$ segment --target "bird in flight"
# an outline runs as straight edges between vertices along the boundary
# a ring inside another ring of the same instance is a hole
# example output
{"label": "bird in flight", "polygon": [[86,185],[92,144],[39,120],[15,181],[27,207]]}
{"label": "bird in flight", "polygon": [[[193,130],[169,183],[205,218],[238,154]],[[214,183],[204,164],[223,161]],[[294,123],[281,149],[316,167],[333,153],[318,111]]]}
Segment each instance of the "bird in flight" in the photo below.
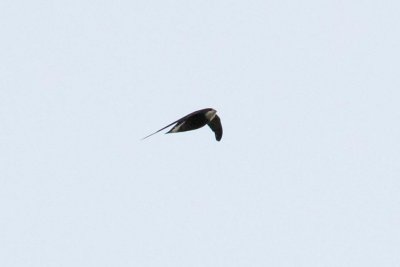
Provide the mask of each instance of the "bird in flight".
{"label": "bird in flight", "polygon": [[183,117],[155,132],[141,139],[143,140],[147,138],[175,124],[177,124],[173,128],[165,133],[173,133],[189,131],[201,128],[207,124],[215,134],[216,141],[220,141],[222,137],[223,131],[220,119],[216,114],[217,111],[211,108],[205,108],[207,109],[202,109],[191,113]]}

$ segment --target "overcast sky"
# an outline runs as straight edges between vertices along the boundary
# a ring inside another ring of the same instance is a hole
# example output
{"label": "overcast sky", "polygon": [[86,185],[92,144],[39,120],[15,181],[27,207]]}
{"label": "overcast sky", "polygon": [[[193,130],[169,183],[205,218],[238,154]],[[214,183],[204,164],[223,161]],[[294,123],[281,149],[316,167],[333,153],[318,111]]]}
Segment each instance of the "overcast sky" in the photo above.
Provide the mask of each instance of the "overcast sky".
{"label": "overcast sky", "polygon": [[[305,266],[400,266],[400,5],[398,1],[292,1],[249,0],[245,1],[170,1],[96,1],[92,0],[38,1],[1,0],[0,7],[0,266],[69,266],[186,266]],[[160,133],[141,142],[142,137],[195,110],[209,107],[215,108],[222,121],[225,136],[217,143],[208,126],[192,132],[165,135]]]}

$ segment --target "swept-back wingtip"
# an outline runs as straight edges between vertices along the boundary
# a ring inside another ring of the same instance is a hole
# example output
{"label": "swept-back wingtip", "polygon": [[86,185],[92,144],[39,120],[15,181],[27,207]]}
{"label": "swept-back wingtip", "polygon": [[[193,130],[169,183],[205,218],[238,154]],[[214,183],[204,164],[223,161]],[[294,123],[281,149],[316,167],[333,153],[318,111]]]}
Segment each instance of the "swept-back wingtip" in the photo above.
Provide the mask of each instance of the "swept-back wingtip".
{"label": "swept-back wingtip", "polygon": [[155,134],[159,132],[158,130],[157,132],[155,132],[142,138],[141,137],[141,141],[142,141],[148,138],[149,137],[150,137]]}
{"label": "swept-back wingtip", "polygon": [[140,139],[142,141],[148,138],[149,137],[151,136],[147,136]]}
{"label": "swept-back wingtip", "polygon": [[147,136],[140,139],[142,141],[151,136]]}
{"label": "swept-back wingtip", "polygon": [[[166,126],[151,134],[142,138],[141,140],[143,140],[149,137],[150,137],[155,134],[165,129],[178,122],[180,120],[176,121]],[[169,133],[168,131],[167,133]]]}

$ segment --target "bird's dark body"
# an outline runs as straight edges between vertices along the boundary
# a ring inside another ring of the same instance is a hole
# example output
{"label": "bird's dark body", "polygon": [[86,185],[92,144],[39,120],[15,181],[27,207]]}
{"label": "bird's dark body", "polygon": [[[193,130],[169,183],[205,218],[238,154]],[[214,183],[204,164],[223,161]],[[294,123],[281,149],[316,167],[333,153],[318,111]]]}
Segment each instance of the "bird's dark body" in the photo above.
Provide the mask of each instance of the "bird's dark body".
{"label": "bird's dark body", "polygon": [[203,113],[199,113],[199,114],[192,115],[187,119],[180,123],[179,123],[169,131],[166,133],[170,133],[177,127],[179,127],[179,132],[183,132],[188,131],[195,130],[205,126],[206,125],[208,121],[206,117],[205,117]]}

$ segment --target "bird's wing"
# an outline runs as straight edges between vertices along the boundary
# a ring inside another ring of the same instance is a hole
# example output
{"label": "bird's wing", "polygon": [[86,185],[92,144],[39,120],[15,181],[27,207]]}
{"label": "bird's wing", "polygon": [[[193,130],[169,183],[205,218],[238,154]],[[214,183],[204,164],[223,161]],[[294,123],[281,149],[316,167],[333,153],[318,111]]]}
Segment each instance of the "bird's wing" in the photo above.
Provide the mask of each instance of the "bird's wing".
{"label": "bird's wing", "polygon": [[181,121],[183,119],[180,119],[176,121],[172,123],[171,123],[168,125],[164,127],[149,135],[141,139],[143,140],[163,130],[171,126],[176,123]]}
{"label": "bird's wing", "polygon": [[215,115],[214,119],[208,123],[208,125],[215,134],[215,137],[217,141],[220,141],[222,137],[223,131],[220,118],[216,115]]}

